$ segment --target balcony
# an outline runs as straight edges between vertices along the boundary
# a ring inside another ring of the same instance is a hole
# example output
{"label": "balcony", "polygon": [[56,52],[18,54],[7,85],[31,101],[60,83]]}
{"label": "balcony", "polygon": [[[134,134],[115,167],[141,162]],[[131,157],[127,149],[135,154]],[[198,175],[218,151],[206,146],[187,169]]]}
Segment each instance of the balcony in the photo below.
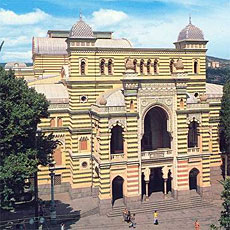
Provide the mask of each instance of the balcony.
{"label": "balcony", "polygon": [[125,154],[123,153],[118,153],[114,154],[109,155],[111,156],[111,160],[114,161],[123,161],[125,157]]}
{"label": "balcony", "polygon": [[192,154],[199,153],[200,152],[200,148],[198,147],[190,147],[192,148],[188,148],[188,154]]}
{"label": "balcony", "polygon": [[141,154],[142,160],[148,160],[161,158],[172,157],[172,150],[167,148],[161,148],[163,149],[159,149],[147,151],[142,151]]}

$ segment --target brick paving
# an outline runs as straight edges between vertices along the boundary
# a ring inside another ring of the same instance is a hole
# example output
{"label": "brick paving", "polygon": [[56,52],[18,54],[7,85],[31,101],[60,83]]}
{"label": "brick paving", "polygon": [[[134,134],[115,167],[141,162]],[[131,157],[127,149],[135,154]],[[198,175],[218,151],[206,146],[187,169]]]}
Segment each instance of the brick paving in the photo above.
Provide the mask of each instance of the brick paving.
{"label": "brick paving", "polygon": [[[43,228],[43,229],[48,230],[60,230],[60,223],[64,222],[66,227],[65,230],[73,230],[77,229],[90,230],[96,229],[105,230],[111,229],[112,230],[121,230],[130,229],[129,224],[124,222],[122,216],[110,217],[104,216],[100,216],[98,212],[97,202],[97,198],[84,198],[72,200],[69,197],[67,193],[55,195],[56,200],[60,200],[56,202],[57,206],[57,211],[58,225],[54,226],[50,225],[48,220]],[[184,209],[177,211],[168,211],[159,213],[159,225],[157,226],[153,224],[153,213],[141,213],[136,214],[136,223],[137,221],[136,230],[147,230],[151,229],[166,230],[175,230],[179,229],[184,230],[194,230],[194,223],[197,218],[200,224],[200,230],[210,230],[210,224],[217,224],[219,217],[221,209],[221,201],[217,201],[216,203],[212,202],[211,206],[207,206],[196,208]],[[49,196],[40,197],[45,200],[49,200]],[[47,206],[45,210],[48,216],[49,214],[49,209]],[[72,215],[72,220],[66,220],[66,217],[71,217]],[[33,215],[32,209],[30,210],[26,210]],[[26,225],[29,227],[26,229],[33,229],[32,226]],[[25,218],[25,212],[24,215]]]}

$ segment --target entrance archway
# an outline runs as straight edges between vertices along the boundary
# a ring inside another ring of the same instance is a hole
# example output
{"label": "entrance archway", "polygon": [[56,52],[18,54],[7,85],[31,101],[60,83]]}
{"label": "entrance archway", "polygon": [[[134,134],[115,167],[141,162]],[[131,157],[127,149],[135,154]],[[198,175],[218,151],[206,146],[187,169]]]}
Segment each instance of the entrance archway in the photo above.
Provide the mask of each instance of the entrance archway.
{"label": "entrance archway", "polygon": [[195,168],[193,168],[189,173],[189,189],[192,190],[197,190],[197,183],[198,181],[197,182],[198,177],[197,179],[199,172],[199,170]]}
{"label": "entrance archway", "polygon": [[112,206],[116,200],[122,198],[123,198],[123,187],[124,179],[122,177],[118,176],[114,178],[112,184]]}
{"label": "entrance archway", "polygon": [[155,150],[159,148],[169,148],[171,147],[170,140],[170,136],[167,130],[167,124],[168,116],[164,109],[161,108],[157,106],[149,110],[145,116],[144,121],[144,133],[143,137],[141,141],[141,147],[142,151],[146,151]]}
{"label": "entrance archway", "polygon": [[162,192],[163,194],[164,190],[164,182],[163,177],[162,168],[153,168],[152,167],[151,172],[149,179],[149,192],[148,190],[149,197],[152,193],[157,192]]}

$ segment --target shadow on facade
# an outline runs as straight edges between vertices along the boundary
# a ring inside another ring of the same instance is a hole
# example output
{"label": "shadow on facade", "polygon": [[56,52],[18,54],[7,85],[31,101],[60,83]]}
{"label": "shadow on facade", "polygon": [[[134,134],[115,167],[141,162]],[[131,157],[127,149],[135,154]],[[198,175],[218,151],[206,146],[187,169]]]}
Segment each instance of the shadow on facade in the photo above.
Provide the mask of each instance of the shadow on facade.
{"label": "shadow on facade", "polygon": [[[65,229],[70,229],[70,226],[78,221],[83,216],[92,215],[93,210],[83,213],[81,213],[81,210],[74,210],[69,204],[56,200],[56,209],[57,213],[56,224],[51,225],[50,218],[50,201],[41,201],[39,205],[39,218],[44,217],[45,221],[42,229],[60,229],[61,222],[65,224]],[[24,229],[18,227],[23,224],[27,229],[34,229],[34,225],[29,223],[30,219],[34,217],[34,202],[29,202],[31,203],[21,204],[16,206],[14,212],[6,211],[1,209],[1,214],[0,229]]]}

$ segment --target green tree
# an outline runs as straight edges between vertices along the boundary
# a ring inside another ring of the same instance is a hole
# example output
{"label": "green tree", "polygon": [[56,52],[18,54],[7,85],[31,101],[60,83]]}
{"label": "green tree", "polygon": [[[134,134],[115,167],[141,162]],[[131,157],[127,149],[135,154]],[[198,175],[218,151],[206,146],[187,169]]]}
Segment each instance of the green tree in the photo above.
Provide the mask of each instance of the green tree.
{"label": "green tree", "polygon": [[227,175],[228,159],[228,155],[230,152],[230,81],[226,81],[228,82],[224,85],[222,101],[221,101],[220,120],[220,127],[221,145],[221,149],[224,153],[225,151],[225,178]]}
{"label": "green tree", "polygon": [[219,220],[220,224],[220,226],[225,228],[226,230],[230,230],[230,178],[228,177],[225,179],[226,180],[221,182],[224,188],[224,189],[221,194],[221,198],[224,200],[222,204],[222,205],[224,209],[221,213],[221,216]]}
{"label": "green tree", "polygon": [[36,92],[35,89],[28,87],[24,79],[17,79],[12,71],[6,72],[0,66],[0,184],[1,208],[9,209],[13,207],[15,201],[23,194],[25,185],[25,180],[32,176],[38,169],[38,165],[45,165],[49,164],[50,156],[57,145],[57,141],[53,140],[53,134],[48,135],[41,134],[36,138],[37,125],[41,122],[41,118],[45,118],[49,116],[48,109],[49,104],[44,95]]}

